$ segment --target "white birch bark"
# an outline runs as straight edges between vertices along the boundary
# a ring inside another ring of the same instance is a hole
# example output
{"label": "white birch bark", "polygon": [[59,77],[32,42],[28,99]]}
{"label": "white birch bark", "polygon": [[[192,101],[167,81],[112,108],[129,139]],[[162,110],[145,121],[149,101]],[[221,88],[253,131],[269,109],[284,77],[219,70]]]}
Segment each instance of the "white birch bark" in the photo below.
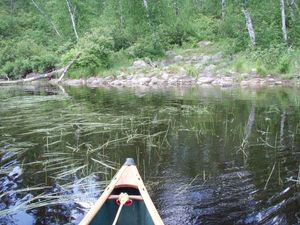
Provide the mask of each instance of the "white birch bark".
{"label": "white birch bark", "polygon": [[281,115],[280,124],[280,145],[283,146],[284,146],[284,132],[285,126],[286,116],[286,112],[285,109]]}
{"label": "white birch bark", "polygon": [[32,1],[32,2],[37,9],[41,14],[52,26],[54,30],[59,37],[61,37],[61,35],[56,26],[50,17],[48,16],[47,15],[41,7],[33,0]]}
{"label": "white birch bark", "polygon": [[252,131],[255,121],[256,109],[256,105],[254,104],[253,103],[251,111],[248,118],[247,123],[244,129],[244,134],[242,142],[239,148],[239,151],[242,151],[243,154],[246,158],[248,154],[247,155],[246,148],[248,147],[249,143],[249,141]]}
{"label": "white birch bark", "polygon": [[67,5],[71,20],[72,24],[72,27],[75,34],[77,40],[79,39],[76,27],[75,11],[75,10],[70,1],[71,0],[66,0]]}
{"label": "white birch bark", "polygon": [[121,27],[124,28],[124,23],[125,25],[124,20],[123,13],[122,0],[119,0],[119,5],[120,19]]}
{"label": "white birch bark", "polygon": [[287,43],[288,39],[286,24],[285,8],[285,4],[284,0],[280,0],[280,6],[281,14],[282,30],[283,38],[285,43]]}
{"label": "white birch bark", "polygon": [[154,42],[155,44],[156,42],[156,36],[153,28],[151,22],[150,14],[148,4],[148,0],[143,0],[144,7],[146,12],[147,22],[149,27],[150,27],[152,35],[152,39]]}
{"label": "white birch bark", "polygon": [[175,11],[175,15],[178,16],[179,14],[179,10],[177,2],[177,0],[173,0],[174,9]]}
{"label": "white birch bark", "polygon": [[246,8],[242,8],[242,11],[245,17],[246,23],[247,28],[251,42],[253,47],[257,46],[256,45],[256,37],[255,32],[254,30],[252,21],[250,12]]}
{"label": "white birch bark", "polygon": [[221,0],[222,12],[221,10],[222,16],[223,21],[225,17],[225,3],[226,1],[225,0]]}

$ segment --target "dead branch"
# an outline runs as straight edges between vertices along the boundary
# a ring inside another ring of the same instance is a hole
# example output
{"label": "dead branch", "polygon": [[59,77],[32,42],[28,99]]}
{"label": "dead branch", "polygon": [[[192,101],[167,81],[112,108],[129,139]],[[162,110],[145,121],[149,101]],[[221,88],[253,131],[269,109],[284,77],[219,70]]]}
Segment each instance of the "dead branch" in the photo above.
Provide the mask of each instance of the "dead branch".
{"label": "dead branch", "polygon": [[60,82],[63,78],[72,65],[77,61],[80,56],[81,53],[78,53],[75,57],[66,67],[52,71],[48,73],[42,74],[32,77],[23,79],[15,80],[0,81],[0,86],[11,85],[19,84],[23,84],[27,82],[30,82],[43,79],[50,79],[61,74],[62,74],[59,79],[58,81]]}

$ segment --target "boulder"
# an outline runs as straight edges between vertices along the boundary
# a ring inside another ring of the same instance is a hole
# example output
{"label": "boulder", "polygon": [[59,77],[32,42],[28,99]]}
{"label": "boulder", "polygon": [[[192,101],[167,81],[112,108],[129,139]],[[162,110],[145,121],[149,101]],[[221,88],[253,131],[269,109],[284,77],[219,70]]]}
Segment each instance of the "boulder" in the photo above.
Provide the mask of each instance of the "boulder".
{"label": "boulder", "polygon": [[202,48],[212,44],[210,41],[201,41],[197,43],[197,46],[200,48]]}
{"label": "boulder", "polygon": [[104,84],[108,82],[105,82],[103,78],[92,77],[86,80],[86,85],[90,87],[96,87],[106,85]]}
{"label": "boulder", "polygon": [[147,77],[141,77],[143,78],[139,78],[138,81],[139,85],[148,85],[148,84],[151,80],[151,78]]}
{"label": "boulder", "polygon": [[169,78],[169,74],[167,73],[163,73],[161,77],[163,80],[168,80]]}
{"label": "boulder", "polygon": [[158,85],[159,84],[163,82],[159,79],[155,77],[152,77],[150,83],[149,81],[149,86]]}
{"label": "boulder", "polygon": [[200,77],[199,79],[198,77],[197,84],[203,85],[201,84],[210,84],[216,79],[212,77]]}
{"label": "boulder", "polygon": [[143,60],[140,59],[133,62],[133,67],[138,68],[142,68],[147,67],[150,65],[148,64]]}
{"label": "boulder", "polygon": [[219,52],[217,53],[212,56],[211,55],[211,60],[214,61],[218,61],[222,59],[224,55],[223,52]]}
{"label": "boulder", "polygon": [[181,62],[184,58],[184,57],[180,55],[176,55],[174,58],[174,62]]}
{"label": "boulder", "polygon": [[81,79],[67,79],[69,80],[65,80],[64,79],[63,84],[70,86],[81,86],[85,85],[85,80]]}
{"label": "boulder", "polygon": [[204,70],[204,71],[208,72],[206,71],[211,71],[215,69],[216,69],[216,65],[211,64],[211,65],[206,66]]}

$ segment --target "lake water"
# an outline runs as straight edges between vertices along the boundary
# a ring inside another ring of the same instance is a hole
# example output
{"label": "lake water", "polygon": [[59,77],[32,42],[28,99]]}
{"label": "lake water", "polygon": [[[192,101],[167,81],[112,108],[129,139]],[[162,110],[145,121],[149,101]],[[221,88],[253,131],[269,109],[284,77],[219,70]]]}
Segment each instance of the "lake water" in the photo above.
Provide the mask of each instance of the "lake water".
{"label": "lake water", "polygon": [[300,90],[295,88],[269,88],[254,90],[207,88],[173,89],[146,91],[138,89],[96,89],[74,88],[63,89],[46,87],[35,88],[31,87],[7,88],[1,87],[0,92],[0,224],[77,224],[123,162],[127,156],[134,158],[150,194],[166,225],[227,224],[300,224]]}

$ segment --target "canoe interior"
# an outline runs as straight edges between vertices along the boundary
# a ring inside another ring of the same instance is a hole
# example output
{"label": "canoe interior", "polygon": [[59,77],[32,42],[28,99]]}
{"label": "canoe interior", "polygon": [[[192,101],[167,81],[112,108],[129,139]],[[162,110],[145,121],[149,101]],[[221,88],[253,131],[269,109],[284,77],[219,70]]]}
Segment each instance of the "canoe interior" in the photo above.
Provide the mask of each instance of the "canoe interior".
{"label": "canoe interior", "polygon": [[[153,221],[148,211],[144,201],[134,200],[132,206],[123,206],[117,225],[154,225]],[[99,224],[104,225],[112,225],[118,209],[119,207],[115,202],[115,200],[107,200],[104,204],[93,219],[90,224],[93,225]],[[122,192],[126,192],[130,195],[135,195],[140,193],[137,189],[127,188],[119,188],[114,190],[112,194],[118,195]]]}

